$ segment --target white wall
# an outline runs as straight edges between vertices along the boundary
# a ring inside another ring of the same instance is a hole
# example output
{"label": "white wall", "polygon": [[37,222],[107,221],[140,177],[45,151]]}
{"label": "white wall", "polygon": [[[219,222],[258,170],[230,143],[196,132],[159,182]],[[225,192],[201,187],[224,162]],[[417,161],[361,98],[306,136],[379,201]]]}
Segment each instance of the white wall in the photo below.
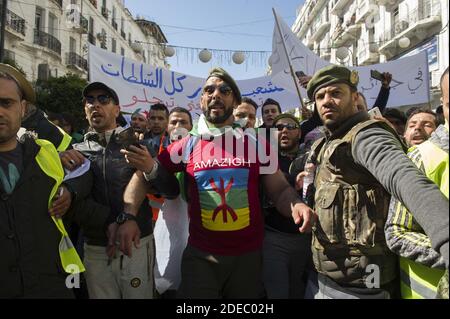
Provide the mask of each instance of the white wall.
{"label": "white wall", "polygon": [[[74,72],[87,78],[87,72],[67,67],[66,55],[70,50],[70,36],[76,40],[75,53],[87,60],[88,34],[80,32],[73,28],[66,16],[67,10],[70,6],[71,0],[64,0],[62,8],[52,0],[23,0],[19,1],[8,1],[8,9],[26,20],[26,35],[23,40],[6,32],[5,49],[15,52],[16,63],[23,68],[29,80],[36,81],[38,76],[38,64],[48,64],[53,76],[60,76],[69,72]],[[143,57],[135,52],[129,45],[128,38],[131,32],[132,40],[157,43],[153,37],[147,37],[134,21],[124,6],[122,0],[107,0],[106,2],[109,13],[108,21],[101,15],[102,0],[97,0],[97,9],[87,0],[77,0],[75,4],[80,7],[82,15],[89,21],[90,16],[94,19],[94,35],[99,47],[100,43],[96,35],[104,29],[107,35],[107,50],[111,51],[113,37],[116,41],[116,53],[121,55],[121,48],[125,49],[125,56],[143,62]],[[34,37],[36,6],[41,7],[44,11],[44,26],[42,30],[48,34],[49,13],[57,17],[56,35],[61,44],[61,55],[56,54],[50,50],[34,43]],[[153,55],[147,57],[147,63],[164,66],[164,58],[160,55]],[[116,7],[116,22],[118,26],[117,32],[111,24],[113,7]],[[124,20],[124,28],[126,39],[121,36],[122,16]]]}

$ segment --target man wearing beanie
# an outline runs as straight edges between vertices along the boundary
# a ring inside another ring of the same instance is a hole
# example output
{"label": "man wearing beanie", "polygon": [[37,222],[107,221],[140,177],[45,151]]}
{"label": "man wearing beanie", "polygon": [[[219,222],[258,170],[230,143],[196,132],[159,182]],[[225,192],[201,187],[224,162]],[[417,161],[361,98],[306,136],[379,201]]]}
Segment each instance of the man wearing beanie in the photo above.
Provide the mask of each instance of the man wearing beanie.
{"label": "man wearing beanie", "polygon": [[308,97],[316,103],[317,110],[327,130],[326,136],[315,143],[312,148],[311,160],[317,165],[315,180],[315,210],[318,216],[318,221],[313,230],[312,253],[317,276],[311,276],[307,286],[306,298],[329,299],[396,298],[399,285],[398,258],[391,253],[387,246],[384,231],[391,195],[403,202],[410,210],[430,237],[434,249],[441,252],[448,268],[448,200],[430,180],[423,175],[409,159],[396,132],[388,125],[377,120],[370,120],[366,111],[359,112],[357,108],[357,99],[358,72],[340,66],[331,65],[318,71],[311,80],[307,87]]}
{"label": "man wearing beanie", "polygon": [[[159,155],[156,161],[149,157],[149,166],[144,170],[145,184],[136,183],[136,187],[128,187],[125,193],[125,199],[135,197],[125,205],[125,212],[133,213],[147,188],[151,186],[157,188],[169,182],[160,175],[165,171],[174,174],[178,172],[185,172],[185,186],[181,188],[188,202],[188,211],[190,219],[188,244],[183,254],[181,270],[182,279],[177,298],[196,298],[210,299],[219,298],[261,298],[265,295],[262,283],[262,246],[264,233],[258,185],[263,185],[280,213],[289,218],[294,218],[298,231],[305,232],[310,228],[313,215],[311,209],[301,202],[300,198],[278,169],[277,155],[273,150],[268,165],[264,166],[258,151],[259,146],[269,151],[265,136],[255,141],[255,135],[244,134],[243,129],[234,125],[233,111],[241,102],[241,94],[233,78],[223,69],[215,68],[210,73],[202,90],[201,103],[203,114],[189,136],[170,146]],[[183,157],[178,157],[182,149]],[[254,159],[250,154],[258,154]],[[239,154],[238,149],[245,150]]]}

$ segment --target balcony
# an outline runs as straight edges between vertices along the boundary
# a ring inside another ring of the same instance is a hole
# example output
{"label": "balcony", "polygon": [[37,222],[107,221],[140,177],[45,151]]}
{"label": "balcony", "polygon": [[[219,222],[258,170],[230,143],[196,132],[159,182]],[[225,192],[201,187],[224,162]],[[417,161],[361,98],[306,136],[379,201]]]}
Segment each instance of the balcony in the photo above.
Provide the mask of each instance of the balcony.
{"label": "balcony", "polygon": [[89,0],[90,3],[96,8],[97,8],[97,0]]}
{"label": "balcony", "polygon": [[320,19],[315,22],[312,28],[311,32],[311,36],[310,40],[314,41],[318,41],[322,39],[325,34],[330,30],[331,24],[328,19],[328,16],[326,16],[324,11],[324,13]]}
{"label": "balcony", "polygon": [[36,44],[46,48],[59,55],[60,57],[61,53],[61,43],[58,39],[51,35],[40,30],[36,29],[34,29],[34,44]]}
{"label": "balcony", "polygon": [[355,23],[356,16],[354,14],[351,19],[344,24],[344,26],[340,25],[337,27],[335,32],[332,37],[334,46],[336,47],[340,47],[350,41],[356,41],[358,38],[360,34],[361,30],[361,24],[357,23]]}
{"label": "balcony", "polygon": [[331,48],[326,48],[321,50],[320,51],[320,57],[325,60],[329,61],[331,58]]}
{"label": "balcony", "polygon": [[4,52],[4,60],[7,61],[5,60],[13,62],[17,61],[15,59],[15,52],[10,50],[5,49]]}
{"label": "balcony", "polygon": [[356,23],[360,23],[364,22],[367,17],[373,12],[373,6],[377,5],[375,0],[361,0],[358,4],[358,6],[356,10]]}
{"label": "balcony", "polygon": [[340,16],[342,14],[343,10],[347,5],[350,1],[351,0],[336,0],[331,10],[331,14]]}
{"label": "balcony", "polygon": [[106,7],[102,7],[101,9],[101,13],[104,18],[107,19],[109,18],[109,12],[107,8]]}
{"label": "balcony", "polygon": [[437,0],[431,1],[424,1],[417,7],[408,12],[404,15],[406,19],[397,22],[389,29],[384,32],[381,37],[382,46],[380,48],[380,52],[387,52],[390,50],[397,48],[397,41],[403,37],[407,37],[416,41],[419,42],[425,39],[427,35],[433,28],[438,26],[442,23],[440,2]]}
{"label": "balcony", "polygon": [[70,52],[66,54],[66,63],[68,67],[74,68],[81,71],[87,71],[88,69],[88,64],[87,60],[77,54],[78,53],[72,52]]}
{"label": "balcony", "polygon": [[63,0],[51,0],[54,2],[61,8],[63,7]]}
{"label": "balcony", "polygon": [[[308,28],[312,22],[325,8],[323,5],[328,1],[325,0],[317,0],[311,1],[306,3],[307,7],[302,6],[297,9],[297,17],[294,28],[293,32],[295,32],[299,38],[303,38]],[[300,20],[301,17],[301,22]]]}
{"label": "balcony", "polygon": [[[88,20],[80,13],[74,14],[70,14],[70,12],[68,12],[68,18],[70,19],[69,21],[72,25],[74,29],[83,34],[84,34],[88,32],[89,24]],[[79,19],[76,18],[79,17]]]}
{"label": "balcony", "polygon": [[94,34],[89,33],[88,36],[88,42],[92,44],[92,45],[96,45],[96,39]]}
{"label": "balcony", "polygon": [[367,47],[363,47],[359,50],[357,55],[358,61],[358,65],[367,65],[374,64],[379,62],[379,57],[380,57],[379,53],[375,52],[371,52],[368,46]]}
{"label": "balcony", "polygon": [[7,8],[6,17],[6,25],[5,23],[6,28],[5,29],[20,40],[24,40],[25,39],[26,23],[25,19],[22,18],[13,12],[8,9]]}
{"label": "balcony", "polygon": [[131,45],[132,50],[137,53],[141,55],[144,50],[144,49],[141,43],[137,42],[133,43]]}

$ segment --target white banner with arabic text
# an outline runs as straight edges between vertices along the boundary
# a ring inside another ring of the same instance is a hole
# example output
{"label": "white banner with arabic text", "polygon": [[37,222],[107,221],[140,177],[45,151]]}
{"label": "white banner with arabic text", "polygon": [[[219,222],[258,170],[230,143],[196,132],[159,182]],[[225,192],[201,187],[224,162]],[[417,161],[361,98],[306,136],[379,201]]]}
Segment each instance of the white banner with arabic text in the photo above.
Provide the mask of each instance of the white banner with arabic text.
{"label": "white banner with arabic text", "polygon": [[[132,60],[91,45],[89,49],[90,82],[102,82],[116,91],[119,97],[122,111],[129,114],[138,109],[145,111],[149,110],[150,105],[157,103],[164,103],[170,110],[178,106],[188,109],[195,118],[201,113],[200,100],[201,92],[205,79],[178,73],[162,68],[155,67]],[[236,81],[243,95],[251,98],[260,105],[269,97],[280,102],[284,111],[299,106],[299,100],[296,94],[273,84],[270,77],[261,77],[248,80]]]}
{"label": "white banner with arabic text", "polygon": [[[387,72],[391,73],[393,77],[391,84],[390,94],[387,107],[396,107],[426,103],[430,101],[429,93],[430,89],[429,82],[428,57],[426,51],[412,56],[403,58],[385,63],[352,68],[359,72],[360,81],[358,89],[364,94],[367,99],[369,108],[372,107],[379,93],[381,86],[381,82],[373,79],[370,75],[370,70],[376,70],[382,73]],[[330,64],[318,56],[302,43],[299,38],[295,36],[289,26],[285,23],[281,17],[277,15],[281,31],[285,41],[288,54],[295,71],[302,71],[307,75],[311,76],[317,71]],[[290,69],[280,33],[275,24],[273,36],[273,53],[271,57],[272,65],[272,82],[292,92],[297,92],[290,73]],[[301,91],[302,97],[307,97],[306,92],[302,87]]]}

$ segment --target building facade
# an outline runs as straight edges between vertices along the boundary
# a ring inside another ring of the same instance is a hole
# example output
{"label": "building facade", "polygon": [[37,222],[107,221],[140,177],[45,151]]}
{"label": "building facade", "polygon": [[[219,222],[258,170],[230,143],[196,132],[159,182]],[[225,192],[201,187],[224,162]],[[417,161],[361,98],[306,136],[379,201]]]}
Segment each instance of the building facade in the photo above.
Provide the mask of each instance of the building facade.
{"label": "building facade", "polygon": [[304,44],[323,58],[333,63],[342,64],[351,66],[375,64],[397,59],[426,50],[428,52],[430,76],[430,90],[431,104],[433,108],[439,106],[440,90],[439,85],[440,77],[449,64],[448,48],[449,44],[448,15],[449,0],[307,0],[297,11],[297,18],[292,28],[293,32],[301,39]]}
{"label": "building facade", "polygon": [[51,76],[56,77],[72,72],[87,79],[88,71],[88,44],[95,45],[104,49],[138,61],[162,67],[166,66],[165,58],[163,52],[167,40],[157,23],[140,19],[134,19],[132,15],[124,5],[122,0],[44,0],[40,1],[30,0],[8,0],[5,39],[5,59],[13,60],[26,73],[28,80],[33,82],[39,79],[44,80]]}

